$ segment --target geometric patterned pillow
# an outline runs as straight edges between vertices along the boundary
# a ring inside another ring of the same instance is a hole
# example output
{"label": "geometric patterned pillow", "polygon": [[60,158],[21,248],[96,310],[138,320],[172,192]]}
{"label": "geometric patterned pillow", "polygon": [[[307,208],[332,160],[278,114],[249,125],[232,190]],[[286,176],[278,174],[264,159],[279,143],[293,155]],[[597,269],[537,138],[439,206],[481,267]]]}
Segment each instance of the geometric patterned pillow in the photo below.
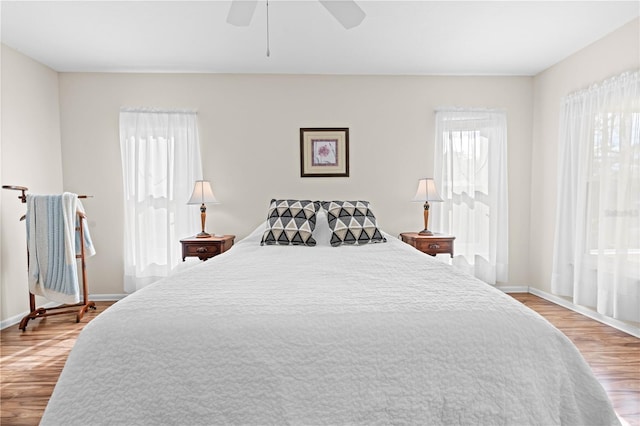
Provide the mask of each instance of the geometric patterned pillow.
{"label": "geometric patterned pillow", "polygon": [[332,231],[330,243],[333,246],[338,246],[344,244],[359,245],[373,243],[386,242],[386,238],[381,233],[376,224],[376,219],[373,213],[369,207],[369,202],[365,201],[332,201],[330,202],[322,202],[322,206],[327,212],[329,226]]}
{"label": "geometric patterned pillow", "polygon": [[316,242],[312,235],[316,222],[316,213],[319,208],[319,203],[308,200],[280,200],[272,199],[269,207],[267,221],[267,227],[264,233],[260,245],[298,245],[315,246]]}

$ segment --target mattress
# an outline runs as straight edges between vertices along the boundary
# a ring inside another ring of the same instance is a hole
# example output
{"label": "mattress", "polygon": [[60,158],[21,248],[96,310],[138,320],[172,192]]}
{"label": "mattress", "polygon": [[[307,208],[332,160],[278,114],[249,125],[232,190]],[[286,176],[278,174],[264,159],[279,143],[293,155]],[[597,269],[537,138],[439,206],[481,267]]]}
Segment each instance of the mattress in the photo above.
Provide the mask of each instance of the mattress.
{"label": "mattress", "polygon": [[136,292],[108,308],[85,327],[72,350],[41,421],[43,425],[117,424],[126,425],[210,425],[214,424],[267,425],[508,424],[512,425],[593,424],[620,424],[604,391],[571,341],[538,314],[494,288],[387,235],[387,243],[336,247],[260,246],[260,227],[229,251]]}

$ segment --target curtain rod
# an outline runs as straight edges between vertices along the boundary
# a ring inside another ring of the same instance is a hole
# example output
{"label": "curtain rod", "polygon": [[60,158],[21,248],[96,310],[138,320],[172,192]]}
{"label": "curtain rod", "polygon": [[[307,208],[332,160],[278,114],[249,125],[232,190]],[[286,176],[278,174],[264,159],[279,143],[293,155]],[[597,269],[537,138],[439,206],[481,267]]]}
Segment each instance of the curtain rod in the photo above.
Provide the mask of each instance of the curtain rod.
{"label": "curtain rod", "polygon": [[164,109],[144,107],[121,107],[119,112],[124,112],[147,113],[164,113],[187,114],[197,114],[198,112],[197,110],[185,109],[173,109],[175,110],[168,109]]}
{"label": "curtain rod", "polygon": [[598,82],[592,84],[585,88],[579,89],[568,94],[562,98],[562,101],[566,101],[584,96],[602,90],[609,90],[609,88],[618,84],[623,81],[631,80],[640,81],[640,71],[634,70],[636,71],[625,71],[621,73]]}
{"label": "curtain rod", "polygon": [[473,113],[480,112],[506,112],[506,109],[502,108],[491,108],[475,107],[471,108],[459,107],[438,107],[434,109],[434,113],[441,112],[469,112]]}

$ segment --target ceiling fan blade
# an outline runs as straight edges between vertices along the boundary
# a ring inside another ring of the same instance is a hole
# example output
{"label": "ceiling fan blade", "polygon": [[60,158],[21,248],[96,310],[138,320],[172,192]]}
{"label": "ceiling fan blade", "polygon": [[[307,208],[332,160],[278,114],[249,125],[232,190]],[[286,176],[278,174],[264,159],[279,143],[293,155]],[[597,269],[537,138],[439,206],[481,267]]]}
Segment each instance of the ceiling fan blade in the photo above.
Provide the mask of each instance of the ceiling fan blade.
{"label": "ceiling fan blade", "polygon": [[366,15],[362,9],[356,4],[354,0],[319,0],[322,5],[336,18],[345,29],[349,29],[357,26],[362,22]]}
{"label": "ceiling fan blade", "polygon": [[257,5],[257,0],[232,0],[231,3],[226,22],[235,26],[248,26],[250,23]]}

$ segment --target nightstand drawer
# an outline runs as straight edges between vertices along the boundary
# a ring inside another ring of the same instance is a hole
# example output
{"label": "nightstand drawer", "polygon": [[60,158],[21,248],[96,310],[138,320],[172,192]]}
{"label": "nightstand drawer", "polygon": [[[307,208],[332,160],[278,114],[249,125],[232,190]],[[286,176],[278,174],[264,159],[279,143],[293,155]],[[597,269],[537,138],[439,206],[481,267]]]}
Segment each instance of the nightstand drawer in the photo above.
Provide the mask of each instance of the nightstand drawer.
{"label": "nightstand drawer", "polygon": [[448,254],[453,258],[454,252],[454,243],[455,237],[441,234],[429,235],[425,235],[413,232],[409,233],[401,233],[400,237],[402,241],[412,246],[423,253],[435,256],[438,254]]}
{"label": "nightstand drawer", "polygon": [[204,238],[191,237],[180,240],[182,247],[182,260],[184,261],[186,257],[197,257],[201,260],[205,260],[218,255],[228,250],[233,246],[235,237],[234,235],[225,235],[223,236],[211,236]]}
{"label": "nightstand drawer", "polygon": [[204,256],[211,257],[216,255],[220,253],[220,248],[219,244],[198,244],[191,243],[185,246],[185,256]]}
{"label": "nightstand drawer", "polygon": [[445,240],[415,240],[415,248],[423,252],[431,254],[438,254],[443,253],[448,254],[453,251],[453,242]]}

